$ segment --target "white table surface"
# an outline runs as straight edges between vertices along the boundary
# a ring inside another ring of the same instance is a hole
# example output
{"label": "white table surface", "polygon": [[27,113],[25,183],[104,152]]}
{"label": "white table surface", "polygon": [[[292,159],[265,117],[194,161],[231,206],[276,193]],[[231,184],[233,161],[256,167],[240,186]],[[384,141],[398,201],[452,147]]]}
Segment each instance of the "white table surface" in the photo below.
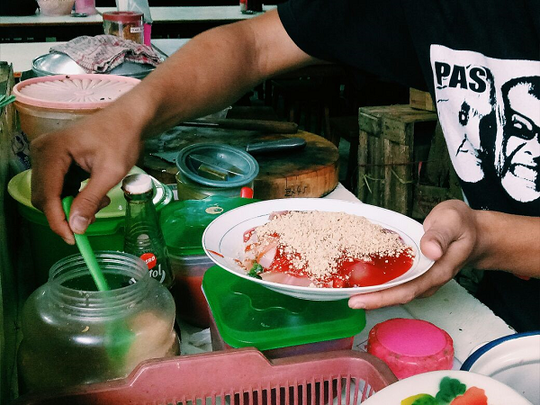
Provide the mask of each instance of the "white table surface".
{"label": "white table surface", "polygon": [[[258,14],[242,14],[239,6],[183,6],[181,7],[150,7],[150,13],[154,23],[185,23],[219,21],[235,21],[252,18]],[[90,24],[102,24],[102,12],[116,11],[116,7],[97,7],[98,14],[81,17],[76,17],[72,15],[56,16],[44,16],[39,14],[28,16],[0,16],[0,26],[46,25],[67,25]],[[273,5],[266,5],[262,8],[266,11],[277,8]],[[14,0],[4,0],[7,1],[16,1]]]}
{"label": "white table surface", "polygon": [[[512,329],[501,319],[493,314],[491,310],[471,295],[454,280],[445,285],[432,297],[415,300],[407,305],[385,308],[366,312],[367,323],[363,331],[355,337],[354,347],[358,350],[363,349],[369,331],[374,325],[387,319],[398,317],[423,319],[432,323],[447,331],[454,340],[455,358],[455,368],[459,368],[460,364],[479,346],[494,339],[514,333]],[[36,57],[48,52],[48,50],[54,43],[40,43],[0,44],[0,59],[13,63],[15,72],[31,69],[31,61]],[[186,325],[182,325],[182,353],[187,354],[211,350],[209,330],[202,330]],[[189,40],[185,39],[158,39],[153,42],[164,52],[169,55]],[[332,198],[360,202],[355,196],[340,184],[336,189],[324,198]]]}

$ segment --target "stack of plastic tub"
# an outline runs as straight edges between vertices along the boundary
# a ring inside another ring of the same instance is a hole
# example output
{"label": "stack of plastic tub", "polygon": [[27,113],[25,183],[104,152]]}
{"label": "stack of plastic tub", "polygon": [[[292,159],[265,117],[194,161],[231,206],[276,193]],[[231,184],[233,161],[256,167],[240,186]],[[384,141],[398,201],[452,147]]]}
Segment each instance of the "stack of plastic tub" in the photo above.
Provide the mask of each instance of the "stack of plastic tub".
{"label": "stack of plastic tub", "polygon": [[202,246],[202,234],[209,223],[223,213],[240,206],[257,201],[252,199],[237,197],[210,196],[204,199],[175,201],[163,209],[160,222],[167,248],[175,283],[171,291],[175,299],[177,308],[177,319],[201,328],[209,328],[210,322],[207,304],[201,289],[204,274],[214,263],[205,253]]}
{"label": "stack of plastic tub", "polygon": [[211,333],[213,350],[224,350],[234,348],[255,347],[261,351],[269,358],[277,358],[303,354],[352,349],[354,336],[362,331],[365,326],[365,311],[348,308],[347,300],[333,301],[308,301],[281,294],[232,274],[216,265],[207,270],[203,279],[203,288],[211,313]]}

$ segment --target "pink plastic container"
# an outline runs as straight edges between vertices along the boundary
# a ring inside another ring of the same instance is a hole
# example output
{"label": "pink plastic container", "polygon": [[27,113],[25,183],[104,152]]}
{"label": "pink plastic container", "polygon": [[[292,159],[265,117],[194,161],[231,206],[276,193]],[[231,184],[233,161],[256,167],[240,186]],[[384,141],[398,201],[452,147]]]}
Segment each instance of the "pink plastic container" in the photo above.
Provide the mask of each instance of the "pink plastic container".
{"label": "pink plastic container", "polygon": [[67,391],[52,392],[20,398],[16,404],[40,405],[85,404],[103,405],[118,404],[229,404],[233,405],[294,404],[323,404],[333,397],[341,396],[341,405],[358,404],[397,380],[384,362],[368,354],[354,351],[343,351],[291,357],[270,361],[255,349],[246,348],[229,351],[191,355],[162,360],[152,360],[141,363],[128,378],[104,383],[75,387]]}
{"label": "pink plastic container", "polygon": [[374,326],[369,333],[367,351],[385,362],[399,379],[426,372],[438,370],[447,370],[452,369],[454,356],[453,343],[452,339],[447,332],[428,322],[422,320],[397,318],[385,321]]}
{"label": "pink plastic container", "polygon": [[93,15],[97,13],[97,11],[95,7],[95,0],[76,0],[75,3],[75,12],[78,13],[83,13],[87,15]]}
{"label": "pink plastic container", "polygon": [[16,97],[15,106],[18,112],[22,131],[26,134],[30,141],[43,134],[61,129],[77,120],[94,113],[105,107],[120,96],[126,93],[139,83],[139,79],[122,76],[98,74],[84,74],[82,75],[59,75],[38,77],[22,81],[14,86],[13,93]]}

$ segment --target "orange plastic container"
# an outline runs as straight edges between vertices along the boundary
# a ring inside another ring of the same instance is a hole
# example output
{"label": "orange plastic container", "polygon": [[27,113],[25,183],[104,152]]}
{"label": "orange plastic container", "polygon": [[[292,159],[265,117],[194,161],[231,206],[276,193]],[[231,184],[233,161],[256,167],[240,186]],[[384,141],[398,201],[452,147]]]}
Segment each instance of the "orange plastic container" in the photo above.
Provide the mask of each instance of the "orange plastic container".
{"label": "orange plastic container", "polygon": [[388,367],[380,360],[370,354],[349,350],[289,357],[270,361],[260,352],[252,347],[227,351],[197,354],[162,360],[151,360],[141,363],[128,378],[104,383],[75,387],[68,391],[21,397],[15,404],[41,405],[84,404],[104,405],[117,404],[229,404],[233,405],[296,404],[324,404],[333,399],[342,405],[358,404],[397,380]]}

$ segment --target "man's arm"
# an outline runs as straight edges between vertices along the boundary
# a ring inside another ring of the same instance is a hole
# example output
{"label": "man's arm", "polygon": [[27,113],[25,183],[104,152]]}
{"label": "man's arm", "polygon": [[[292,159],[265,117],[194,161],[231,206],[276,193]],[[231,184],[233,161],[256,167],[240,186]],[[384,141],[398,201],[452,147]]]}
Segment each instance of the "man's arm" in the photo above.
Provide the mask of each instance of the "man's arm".
{"label": "man's arm", "polygon": [[[36,139],[31,145],[32,168],[32,202],[38,208],[43,210],[53,231],[60,235],[68,243],[74,243],[72,232],[82,233],[94,219],[96,211],[105,204],[106,193],[122,179],[136,162],[142,147],[142,139],[161,132],[182,121],[214,112],[231,104],[267,77],[292,69],[308,65],[316,61],[297,47],[287,34],[275,10],[256,18],[212,29],[192,39],[131,91],[103,110],[61,131],[47,134]],[[73,161],[91,174],[88,184],[74,200],[68,225],[64,218],[60,198],[65,175]]]}
{"label": "man's arm", "polygon": [[540,278],[540,218],[514,215],[491,211],[474,211],[461,201],[454,200],[444,202],[435,207],[424,222],[425,233],[421,241],[421,249],[424,255],[436,262],[425,274],[410,282],[383,291],[350,297],[349,304],[352,308],[373,309],[393,305],[406,303],[418,297],[424,297],[432,295],[444,284],[449,281],[466,265],[471,265],[480,270],[501,270],[513,273],[517,276]]}

